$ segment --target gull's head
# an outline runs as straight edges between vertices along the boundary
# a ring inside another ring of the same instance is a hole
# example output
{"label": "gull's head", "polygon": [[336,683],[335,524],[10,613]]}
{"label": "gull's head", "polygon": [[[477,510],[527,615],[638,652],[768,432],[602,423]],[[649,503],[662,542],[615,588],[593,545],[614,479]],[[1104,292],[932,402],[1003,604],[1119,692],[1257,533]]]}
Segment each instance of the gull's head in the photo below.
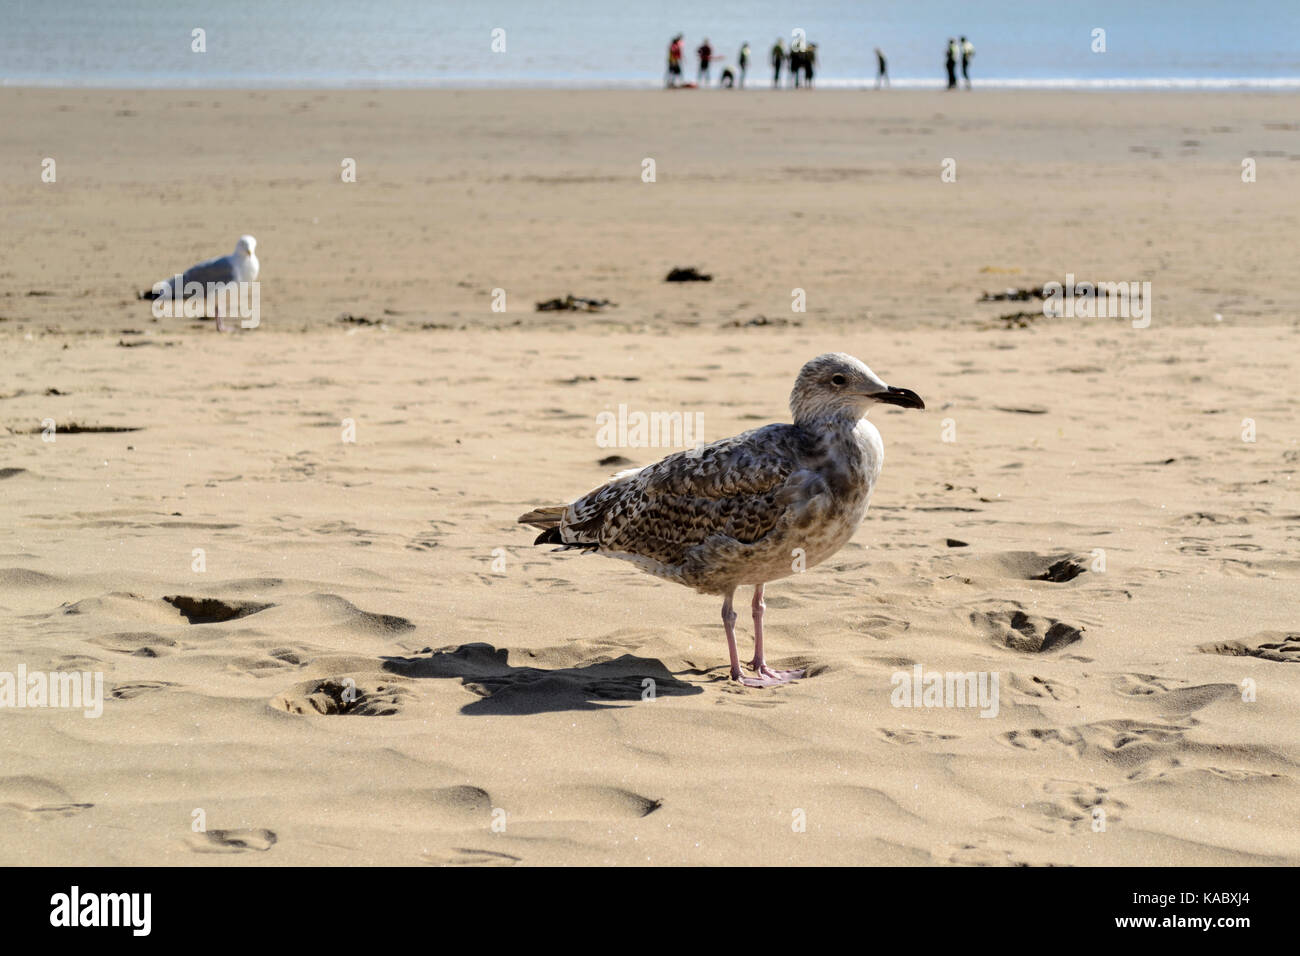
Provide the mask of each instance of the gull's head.
{"label": "gull's head", "polygon": [[254,255],[256,244],[256,239],[250,235],[242,235],[237,242],[234,254],[249,257]]}
{"label": "gull's head", "polygon": [[856,421],[864,416],[871,405],[881,403],[919,409],[925,408],[921,398],[913,391],[888,385],[860,360],[844,353],[826,353],[807,362],[800,371],[790,397],[790,406],[796,424],[835,419]]}

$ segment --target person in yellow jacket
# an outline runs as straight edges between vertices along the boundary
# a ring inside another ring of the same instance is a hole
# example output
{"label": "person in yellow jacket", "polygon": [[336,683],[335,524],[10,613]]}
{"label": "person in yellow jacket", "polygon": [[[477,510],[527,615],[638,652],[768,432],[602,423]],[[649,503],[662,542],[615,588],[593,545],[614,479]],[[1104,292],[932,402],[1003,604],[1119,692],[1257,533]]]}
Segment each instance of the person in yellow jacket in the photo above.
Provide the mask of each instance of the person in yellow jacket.
{"label": "person in yellow jacket", "polygon": [[961,70],[965,85],[968,90],[972,87],[969,75],[969,68],[970,62],[975,53],[975,49],[965,36],[960,37],[960,52]]}

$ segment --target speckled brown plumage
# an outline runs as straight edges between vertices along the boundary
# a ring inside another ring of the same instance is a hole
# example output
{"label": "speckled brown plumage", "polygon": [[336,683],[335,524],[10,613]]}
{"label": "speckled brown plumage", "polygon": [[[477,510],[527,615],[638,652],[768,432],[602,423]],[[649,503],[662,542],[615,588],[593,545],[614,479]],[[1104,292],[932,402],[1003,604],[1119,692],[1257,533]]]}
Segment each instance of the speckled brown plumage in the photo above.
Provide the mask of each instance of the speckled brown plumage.
{"label": "speckled brown plumage", "polygon": [[727,595],[724,620],[736,586],[763,584],[810,568],[834,554],[847,542],[863,518],[884,457],[879,433],[863,416],[868,405],[879,400],[909,407],[924,407],[914,393],[884,385],[861,361],[838,352],[810,360],[800,373],[791,396],[794,424],[773,424],[695,449],[675,453],[649,466],[624,472],[568,505],[539,508],[520,517],[519,521],[544,530],[536,542],[591,551],[630,561],[646,571],[704,592]]}

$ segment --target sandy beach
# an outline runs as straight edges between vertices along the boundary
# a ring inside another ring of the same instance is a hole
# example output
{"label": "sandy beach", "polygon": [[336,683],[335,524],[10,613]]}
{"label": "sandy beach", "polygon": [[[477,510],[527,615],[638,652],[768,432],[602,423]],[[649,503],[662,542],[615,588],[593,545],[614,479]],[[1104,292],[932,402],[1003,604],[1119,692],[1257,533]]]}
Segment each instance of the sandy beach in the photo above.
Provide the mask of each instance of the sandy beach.
{"label": "sandy beach", "polygon": [[[1291,282],[1300,246],[1300,140],[1293,96],[1235,93],[141,91],[0,88],[0,356],[0,672],[102,672],[103,710],[0,707],[0,864],[520,864],[1295,865],[1300,862],[1300,494],[1300,292]],[[789,417],[786,398],[802,362],[824,351],[846,351],[926,399],[927,411],[873,410],[887,456],[865,523],[835,558],[767,588],[769,661],[809,669],[806,679],[770,691],[731,684],[718,602],[611,560],[534,548],[518,514],[565,501],[673,449],[598,442],[601,412],[699,413],[706,441]],[[227,253],[244,232],[258,237],[261,326],[218,336],[208,321],[153,317],[136,293],[201,259]],[[1149,318],[1044,316],[1041,301],[979,301],[986,295],[1065,279],[1152,284]],[[897,676],[921,672],[998,674],[998,708],[896,706]],[[569,294],[613,301],[601,312],[536,312],[535,302]],[[679,265],[713,275],[710,282],[665,283]]]}

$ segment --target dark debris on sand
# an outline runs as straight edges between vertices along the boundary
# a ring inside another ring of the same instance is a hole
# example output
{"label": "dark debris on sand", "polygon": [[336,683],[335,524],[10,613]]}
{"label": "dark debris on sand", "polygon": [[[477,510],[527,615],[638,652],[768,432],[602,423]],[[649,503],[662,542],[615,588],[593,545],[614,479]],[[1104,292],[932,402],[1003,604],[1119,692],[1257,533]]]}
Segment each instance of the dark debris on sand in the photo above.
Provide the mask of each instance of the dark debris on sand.
{"label": "dark debris on sand", "polygon": [[1034,322],[1043,317],[1041,312],[1018,311],[1014,313],[1010,313],[999,316],[998,321],[1003,323],[1003,329],[1022,328],[1028,328]]}
{"label": "dark debris on sand", "polygon": [[562,298],[557,298],[536,303],[536,311],[542,312],[549,311],[575,311],[598,312],[609,306],[614,306],[618,304],[606,299],[600,300],[586,297],[574,296],[570,294]]}
{"label": "dark debris on sand", "polygon": [[771,319],[763,315],[759,315],[751,319],[747,320],[736,319],[722,325],[723,328],[766,327],[802,327],[802,322],[798,320],[787,319],[779,317]]}
{"label": "dark debris on sand", "polygon": [[670,282],[677,282],[700,281],[707,282],[712,281],[713,277],[711,274],[703,274],[695,267],[674,267],[667,275],[665,281]]}
{"label": "dark debris on sand", "polygon": [[1043,286],[1023,288],[1008,288],[998,293],[984,293],[978,302],[1027,301],[1034,299],[1041,300],[1047,298]]}
{"label": "dark debris on sand", "polygon": [[[143,426],[114,426],[84,425],[74,422],[69,422],[65,424],[56,426],[56,433],[61,435],[76,434],[111,433],[117,433],[134,432],[143,430]],[[41,434],[45,429],[39,426],[29,429],[28,434]]]}

